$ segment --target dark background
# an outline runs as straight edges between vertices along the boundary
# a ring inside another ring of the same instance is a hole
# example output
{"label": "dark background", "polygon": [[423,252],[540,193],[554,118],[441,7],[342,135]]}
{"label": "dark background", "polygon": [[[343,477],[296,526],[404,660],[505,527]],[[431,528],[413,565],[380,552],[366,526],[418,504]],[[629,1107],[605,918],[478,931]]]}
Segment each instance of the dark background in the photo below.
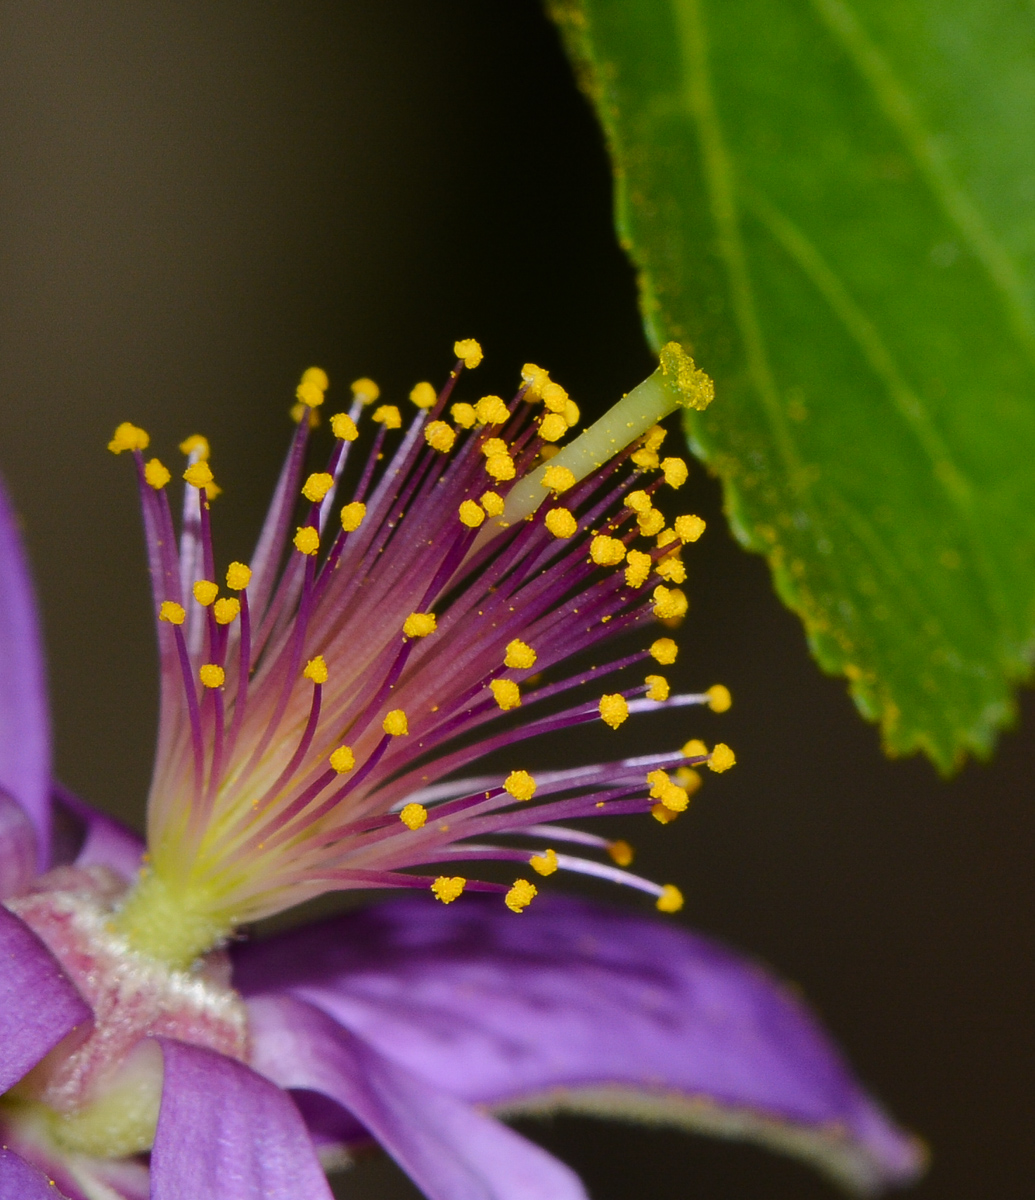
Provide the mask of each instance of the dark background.
{"label": "dark background", "polygon": [[[128,417],[151,431],[154,451],[175,466],[177,440],[200,429],[214,441],[216,473],[226,490],[215,512],[220,560],[247,555],[290,428],[284,413],[301,368],[323,364],[340,399],[350,378],[369,373],[396,400],[418,379],[444,376],[455,337],[477,335],[488,352],[477,387],[505,391],[527,358],[546,365],[590,413],[609,403],[651,369],[636,310],[633,275],[613,243],[608,168],[598,132],[535,0],[234,3],[223,0],[0,2],[0,462],[20,506],[43,600],[60,772],[71,787],[140,825],[156,720],[154,658],[146,577],[131,470],[104,450],[114,424]],[[693,734],[730,741],[741,762],[729,775],[709,779],[690,815],[669,829],[637,827],[641,869],[685,889],[685,921],[759,955],[802,986],[880,1097],[933,1145],[933,1169],[913,1193],[928,1200],[1029,1197],[1033,1172],[1032,891],[1031,710],[990,767],[972,767],[946,786],[924,761],[887,762],[838,683],[821,676],[808,657],[800,627],[773,596],[765,567],[730,542],[715,486],[698,467],[689,489],[710,530],[689,557],[692,614],[682,633],[681,683],[697,688],[722,679],[736,696],[727,716],[676,714],[623,729],[624,746],[656,747]],[[565,1120],[524,1127],[583,1173],[594,1198],[810,1199],[835,1194],[803,1168],[755,1150],[666,1133]],[[412,1196],[392,1165],[376,1158],[343,1179],[342,1195]]]}

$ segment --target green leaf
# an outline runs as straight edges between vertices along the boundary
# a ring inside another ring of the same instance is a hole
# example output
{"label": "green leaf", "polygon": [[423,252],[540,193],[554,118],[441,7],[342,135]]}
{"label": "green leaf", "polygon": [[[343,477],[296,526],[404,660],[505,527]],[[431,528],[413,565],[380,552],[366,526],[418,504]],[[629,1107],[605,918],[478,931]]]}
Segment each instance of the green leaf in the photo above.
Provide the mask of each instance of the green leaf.
{"label": "green leaf", "polygon": [[619,236],[640,270],[642,302],[651,342],[680,339],[716,380],[716,403],[688,421],[692,447],[722,479],[734,531],[745,545],[768,556],[780,597],[802,617],[814,654],[826,671],[844,674],[861,712],[880,723],[889,753],[923,750],[946,772],[970,751],[985,757],[1015,709],[1010,685],[1029,674],[1035,628],[1035,11],[1029,4],[966,0],[702,0],[556,0],[550,7],[606,132],[615,163]]}

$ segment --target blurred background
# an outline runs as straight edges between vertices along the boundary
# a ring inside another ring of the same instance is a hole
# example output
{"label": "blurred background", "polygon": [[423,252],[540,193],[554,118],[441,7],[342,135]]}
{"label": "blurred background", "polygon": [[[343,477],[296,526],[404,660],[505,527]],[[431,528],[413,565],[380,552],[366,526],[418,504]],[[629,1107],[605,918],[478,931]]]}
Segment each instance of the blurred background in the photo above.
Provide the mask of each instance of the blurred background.
{"label": "blurred background", "polygon": [[[175,466],[177,441],[198,430],[212,438],[216,473],[225,490],[213,513],[221,561],[248,555],[291,428],[285,413],[302,368],[322,364],[341,403],[351,378],[369,373],[399,402],[417,379],[445,377],[455,337],[476,336],[487,350],[476,389],[507,393],[526,359],[544,364],[592,416],[651,370],[636,308],[634,279],[612,236],[609,171],[598,131],[536,0],[299,0],[243,4],[220,0],[0,1],[0,464],[23,516],[46,621],[59,773],[71,788],[140,827],[157,711],[149,595],[131,470],[104,450],[115,423],[128,418],[150,430],[154,452]],[[1035,1172],[1032,937],[1033,913],[1032,699],[991,766],[971,766],[947,785],[922,761],[887,762],[838,682],[822,677],[808,656],[800,626],[775,600],[764,564],[731,543],[715,484],[697,467],[687,488],[709,531],[689,555],[691,608],[676,682],[697,689],[722,680],[736,699],[727,715],[678,713],[622,730],[623,748],[662,746],[692,735],[729,741],[739,756],[736,771],[708,779],[688,815],[669,829],[634,827],[641,870],[682,887],[688,902],[679,919],[753,953],[802,987],[877,1095],[933,1147],[932,1171],[913,1193],[924,1200],[1028,1197]],[[583,1174],[594,1199],[819,1200],[835,1193],[804,1168],[753,1149],[674,1134],[567,1119],[521,1126]],[[417,1195],[391,1164],[375,1156],[339,1180],[342,1196],[391,1198]]]}

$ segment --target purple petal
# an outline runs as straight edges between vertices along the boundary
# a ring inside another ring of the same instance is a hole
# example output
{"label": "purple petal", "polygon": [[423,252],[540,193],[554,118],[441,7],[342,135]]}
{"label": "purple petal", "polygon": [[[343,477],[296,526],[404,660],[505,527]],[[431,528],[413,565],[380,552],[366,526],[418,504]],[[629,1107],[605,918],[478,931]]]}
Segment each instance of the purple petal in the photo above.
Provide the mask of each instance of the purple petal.
{"label": "purple petal", "polygon": [[26,890],[36,873],[37,859],[37,842],[35,830],[26,812],[18,802],[0,790],[0,900],[16,895]]}
{"label": "purple petal", "polygon": [[129,880],[134,879],[138,872],[145,847],[141,838],[125,825],[91,807],[73,793],[56,783],[53,790],[54,798],[80,827],[82,840],[74,859],[76,866],[104,865],[112,868]]}
{"label": "purple petal", "polygon": [[48,862],[50,829],[50,733],[43,657],[34,596],[26,558],[7,493],[0,482],[0,786],[26,810],[36,830],[39,868],[44,870]]}
{"label": "purple petal", "polygon": [[160,1039],[164,1057],[164,1082],[156,1138],[151,1158],[152,1200],[300,1200],[332,1200],[330,1191],[299,1112],[286,1093],[245,1065],[212,1051],[169,1039]]}
{"label": "purple petal", "polygon": [[804,1156],[861,1191],[908,1180],[922,1168],[919,1144],[898,1130],[858,1085],[835,1047],[803,1004],[757,965],[675,925],[560,897],[541,898],[517,918],[496,901],[467,896],[448,908],[423,897],[356,912],[237,949],[235,981],[247,996],[284,990],[317,1006],[389,1058],[467,1101],[513,1112],[566,1110],[631,1117],[752,1138]]}
{"label": "purple petal", "polygon": [[284,996],[256,998],[249,1006],[254,1063],[284,1087],[306,1089],[329,1096],[353,1113],[412,1178],[429,1200],[586,1200],[579,1178],[556,1159],[503,1125],[396,1064],[344,1030],[322,1011],[296,999]]}
{"label": "purple petal", "polygon": [[92,1020],[91,1010],[44,944],[20,919],[0,906],[0,1093],[5,1092],[34,1066],[60,1041],[74,1029]]}
{"label": "purple petal", "polygon": [[59,1191],[46,1176],[10,1150],[0,1148],[0,1195],[5,1200],[65,1200],[64,1194]]}

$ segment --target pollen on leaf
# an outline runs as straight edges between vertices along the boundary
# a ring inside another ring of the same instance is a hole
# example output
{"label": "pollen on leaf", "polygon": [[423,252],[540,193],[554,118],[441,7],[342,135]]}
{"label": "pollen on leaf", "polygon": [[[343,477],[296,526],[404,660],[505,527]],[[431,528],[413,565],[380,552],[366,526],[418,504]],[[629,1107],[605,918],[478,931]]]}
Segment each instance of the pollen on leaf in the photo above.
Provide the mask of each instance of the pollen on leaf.
{"label": "pollen on leaf", "polygon": [[520,706],[521,702],[520,691],[517,684],[510,680],[495,679],[489,683],[496,702],[501,710],[506,711]]}
{"label": "pollen on leaf", "polygon": [[213,482],[214,476],[206,460],[199,460],[184,471],[183,478],[189,485],[199,489],[209,487]]}
{"label": "pollen on leaf", "polygon": [[315,555],[319,548],[319,533],[315,527],[307,525],[298,528],[293,539],[294,546],[300,553],[310,556]]}
{"label": "pollen on leaf", "polygon": [[548,510],[544,519],[545,526],[553,536],[560,539],[571,538],[578,530],[578,524],[572,513],[567,508],[559,507]]}
{"label": "pollen on leaf", "polygon": [[389,712],[385,717],[382,724],[383,731],[390,736],[403,736],[409,733],[406,713],[400,708]]}
{"label": "pollen on leaf", "polygon": [[564,436],[568,428],[568,424],[563,415],[556,413],[547,413],[539,424],[539,435],[542,440],[549,442],[555,442]]}
{"label": "pollen on leaf", "polygon": [[437,626],[437,620],[433,613],[412,612],[404,621],[403,630],[404,635],[409,638],[423,638],[434,632]]}
{"label": "pollen on leaf", "polygon": [[362,377],[352,382],[351,388],[353,395],[366,406],[374,402],[380,397],[380,388],[374,381],[366,377]]}
{"label": "pollen on leaf", "polygon": [[674,913],[680,911],[685,903],[681,892],[675,885],[665,884],[656,902],[656,908],[660,911],[666,913]]}
{"label": "pollen on leaf", "polygon": [[685,515],[676,518],[673,524],[674,531],[681,541],[688,543],[696,542],[703,533],[706,527],[704,520],[695,515]]}
{"label": "pollen on leaf", "polygon": [[530,857],[529,864],[537,873],[543,876],[548,876],[554,873],[558,870],[558,862],[556,853],[553,849],[547,848],[543,855],[534,855]]}
{"label": "pollen on leaf", "polygon": [[523,879],[517,879],[504,897],[505,904],[512,912],[519,913],[528,906],[538,893],[538,889],[528,881]]}
{"label": "pollen on leaf", "polygon": [[615,566],[622,562],[626,555],[626,547],[620,539],[601,534],[594,537],[590,545],[590,557],[595,564],[602,566]]}
{"label": "pollen on leaf", "polygon": [[374,422],[383,424],[386,429],[397,429],[401,427],[402,423],[402,419],[400,411],[397,406],[391,405],[381,405],[373,413],[371,418]]}
{"label": "pollen on leaf", "polygon": [[171,472],[156,458],[152,458],[145,464],[144,471],[145,480],[150,487],[157,491],[165,487],[171,481]]}
{"label": "pollen on leaf", "polygon": [[617,693],[602,695],[598,708],[602,720],[613,729],[617,729],[628,717],[629,713],[628,704],[624,696]]}
{"label": "pollen on leaf", "polygon": [[462,360],[465,367],[469,369],[473,369],[480,365],[483,359],[483,351],[477,340],[469,338],[459,340],[454,343],[454,352],[458,359]]}
{"label": "pollen on leaf", "polygon": [[173,601],[163,601],[160,607],[158,615],[158,620],[174,625],[183,625],[186,616],[184,608],[179,604]]}
{"label": "pollen on leaf", "polygon": [[462,893],[467,882],[465,878],[440,876],[431,883],[430,888],[435,897],[444,904],[449,904],[458,898]]}
{"label": "pollen on leaf", "polygon": [[221,687],[225,681],[225,673],[223,668],[216,664],[209,663],[201,666],[199,670],[199,678],[201,682],[206,688],[213,689]]}
{"label": "pollen on leaf", "polygon": [[112,438],[108,444],[109,451],[117,455],[125,451],[142,451],[148,447],[150,439],[146,431],[128,422],[123,422],[117,426]]}
{"label": "pollen on leaf", "polygon": [[505,440],[501,438],[494,437],[485,440],[481,445],[480,450],[484,457],[488,458],[498,454],[509,454],[509,448]]}
{"label": "pollen on leaf", "polygon": [[670,665],[676,661],[678,650],[678,646],[674,640],[666,637],[655,640],[649,648],[649,652],[654,659],[662,665]]}
{"label": "pollen on leaf", "polygon": [[708,706],[716,713],[723,713],[729,710],[732,704],[732,698],[729,689],[723,685],[716,684],[707,689]]}
{"label": "pollen on leaf", "polygon": [[535,665],[537,658],[536,651],[528,644],[519,639],[514,639],[506,645],[504,662],[506,667],[513,669],[528,669]]}
{"label": "pollen on leaf", "polygon": [[641,535],[645,537],[652,537],[661,532],[665,525],[665,518],[659,510],[652,508],[637,515],[637,522]]}
{"label": "pollen on leaf", "polygon": [[630,587],[639,588],[645,584],[650,574],[653,563],[650,555],[636,550],[629,550],[625,575],[626,584]]}
{"label": "pollen on leaf", "polygon": [[470,429],[477,422],[477,414],[473,405],[465,402],[459,402],[451,406],[450,414],[455,424],[460,427],[466,429]]}
{"label": "pollen on leaf", "polygon": [[192,592],[195,599],[199,604],[205,607],[212,605],[218,594],[218,585],[212,581],[206,580],[197,580],[192,587]]}
{"label": "pollen on leaf", "polygon": [[708,762],[709,769],[717,773],[721,773],[731,768],[736,762],[734,752],[725,743],[718,743],[713,749]]}
{"label": "pollen on leaf", "polygon": [[410,401],[419,408],[424,409],[433,407],[437,399],[437,393],[432,384],[425,380],[416,384],[409,394]]}
{"label": "pollen on leaf", "polygon": [[708,750],[706,744],[699,739],[690,739],[682,748],[682,754],[688,758],[703,758],[708,756]]}
{"label": "pollen on leaf", "polygon": [[485,468],[489,475],[500,482],[508,481],[514,478],[516,474],[514,463],[509,454],[495,454],[488,458],[485,464]]}
{"label": "pollen on leaf", "polygon": [[350,771],[355,767],[355,758],[353,750],[350,747],[343,745],[334,750],[329,757],[329,761],[330,765],[334,771],[340,774]]}
{"label": "pollen on leaf", "polygon": [[645,682],[648,686],[648,690],[646,693],[646,698],[651,700],[660,702],[668,699],[670,692],[670,685],[664,676],[651,674],[645,677]]}
{"label": "pollen on leaf", "polygon": [[411,802],[403,807],[399,814],[400,819],[409,829],[414,831],[424,826],[428,815],[427,810],[421,803]]}
{"label": "pollen on leaf", "polygon": [[569,397],[567,391],[559,384],[555,382],[549,382],[542,388],[541,397],[547,410],[554,413],[563,413]]}
{"label": "pollen on leaf", "polygon": [[239,599],[230,597],[225,597],[217,600],[213,606],[213,615],[218,625],[229,625],[238,617],[241,607]]}
{"label": "pollen on leaf", "polygon": [[317,472],[309,475],[301,490],[301,495],[311,502],[317,503],[323,500],[334,484],[333,476],[326,472]]}
{"label": "pollen on leaf", "polygon": [[679,488],[685,483],[688,477],[688,466],[683,459],[676,457],[666,457],[660,464],[666,483],[673,488]]}
{"label": "pollen on leaf", "polygon": [[619,839],[610,843],[607,847],[607,851],[613,862],[620,867],[627,867],[632,863],[634,856],[634,851],[632,846],[626,841]]}
{"label": "pollen on leaf", "polygon": [[317,685],[321,685],[327,682],[329,675],[328,669],[325,660],[322,655],[318,655],[308,661],[303,671],[303,677]]}
{"label": "pollen on leaf", "polygon": [[195,461],[206,461],[210,458],[211,450],[210,443],[204,435],[196,434],[189,436],[180,443],[178,447],[181,453],[189,457],[193,457]]}
{"label": "pollen on leaf", "polygon": [[342,507],[340,514],[340,520],[344,532],[351,533],[358,529],[366,514],[366,505],[359,501],[354,501]]}
{"label": "pollen on leaf", "polygon": [[353,419],[347,413],[337,413],[332,416],[330,422],[333,435],[338,439],[349,442],[356,441],[359,435],[357,427]]}
{"label": "pollen on leaf", "polygon": [[476,528],[482,524],[485,518],[485,512],[477,503],[471,500],[464,500],[459,507],[459,516],[461,523],[470,528]]}
{"label": "pollen on leaf", "polygon": [[424,430],[425,441],[435,450],[444,453],[452,449],[456,439],[456,431],[444,421],[437,420],[429,423]]}
{"label": "pollen on leaf", "polygon": [[642,490],[637,490],[629,493],[625,499],[625,506],[638,514],[642,514],[651,511],[652,505],[650,497],[646,491]]}
{"label": "pollen on leaf", "polygon": [[478,421],[483,424],[501,424],[507,421],[510,414],[507,406],[501,397],[494,395],[487,395],[478,400],[475,406],[476,413]]}
{"label": "pollen on leaf", "polygon": [[577,482],[575,475],[569,468],[561,466],[548,466],[544,471],[541,481],[542,486],[559,494],[571,489]]}
{"label": "pollen on leaf", "polygon": [[249,566],[237,561],[230,563],[226,573],[226,585],[230,590],[239,591],[244,590],[250,582],[252,572]]}
{"label": "pollen on leaf", "polygon": [[652,594],[655,603],[653,609],[654,615],[663,620],[670,620],[677,619],[685,615],[688,609],[688,601],[686,595],[678,588],[669,589],[662,585],[658,585]]}
{"label": "pollen on leaf", "polygon": [[537,789],[537,783],[531,774],[524,770],[514,770],[509,774],[504,782],[504,788],[511,796],[520,801],[528,801],[532,799]]}
{"label": "pollen on leaf", "polygon": [[501,515],[504,511],[505,507],[505,503],[502,497],[496,492],[490,490],[483,493],[480,498],[480,502],[486,513],[491,517],[496,517]]}

